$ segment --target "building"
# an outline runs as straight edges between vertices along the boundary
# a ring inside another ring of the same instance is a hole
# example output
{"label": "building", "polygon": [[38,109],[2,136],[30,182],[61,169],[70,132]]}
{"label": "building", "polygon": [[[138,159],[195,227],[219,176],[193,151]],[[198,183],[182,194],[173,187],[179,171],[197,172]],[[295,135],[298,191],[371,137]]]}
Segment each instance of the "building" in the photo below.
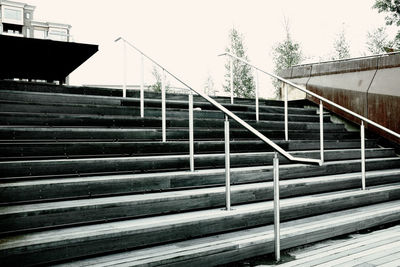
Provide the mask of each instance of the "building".
{"label": "building", "polygon": [[14,36],[43,39],[48,39],[68,42],[72,40],[70,33],[71,25],[49,22],[34,21],[34,14],[35,6],[29,5],[25,3],[4,0],[0,0],[0,34]]}

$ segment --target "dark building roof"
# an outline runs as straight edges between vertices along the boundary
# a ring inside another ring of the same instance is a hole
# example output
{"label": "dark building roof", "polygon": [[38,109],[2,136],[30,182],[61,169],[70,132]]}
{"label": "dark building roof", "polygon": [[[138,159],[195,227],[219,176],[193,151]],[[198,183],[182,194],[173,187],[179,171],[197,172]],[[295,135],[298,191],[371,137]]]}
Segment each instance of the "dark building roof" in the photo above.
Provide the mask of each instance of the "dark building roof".
{"label": "dark building roof", "polygon": [[64,81],[67,76],[98,51],[98,45],[87,44],[66,42],[39,39],[15,37],[12,36],[0,35],[0,79],[11,79],[15,78],[28,79],[53,80]]}

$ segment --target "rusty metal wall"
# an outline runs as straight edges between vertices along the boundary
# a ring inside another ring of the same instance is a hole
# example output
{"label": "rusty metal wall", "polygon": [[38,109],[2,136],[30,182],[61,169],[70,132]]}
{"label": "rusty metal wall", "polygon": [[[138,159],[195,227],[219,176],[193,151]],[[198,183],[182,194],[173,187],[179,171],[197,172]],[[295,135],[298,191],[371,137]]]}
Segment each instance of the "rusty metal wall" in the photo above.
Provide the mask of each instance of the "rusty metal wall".
{"label": "rusty metal wall", "polygon": [[[390,55],[341,61],[336,61],[296,66],[281,73],[282,77],[304,86],[309,90],[314,92],[386,127],[400,133],[400,54]],[[358,124],[359,120],[335,108],[327,106],[328,109]],[[369,129],[378,133],[400,144],[400,140],[384,133],[383,131],[373,128],[367,125]],[[312,101],[318,103],[315,99],[308,97]]]}

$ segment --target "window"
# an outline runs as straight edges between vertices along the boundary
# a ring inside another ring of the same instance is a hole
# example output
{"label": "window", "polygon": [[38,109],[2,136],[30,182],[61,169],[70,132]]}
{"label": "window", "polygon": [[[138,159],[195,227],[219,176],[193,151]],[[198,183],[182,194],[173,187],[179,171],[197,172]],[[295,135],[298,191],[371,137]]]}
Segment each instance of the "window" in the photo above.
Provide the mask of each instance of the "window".
{"label": "window", "polygon": [[23,28],[21,25],[11,24],[3,23],[2,28],[3,28],[3,32],[8,34],[11,35],[16,35],[20,36],[22,32]]}
{"label": "window", "polygon": [[55,29],[53,28],[49,30],[49,38],[53,40],[64,41],[68,41],[68,34],[66,29]]}
{"label": "window", "polygon": [[30,38],[31,36],[31,31],[28,27],[26,30],[26,37]]}
{"label": "window", "polygon": [[21,10],[12,9],[8,8],[4,8],[4,18],[6,19],[19,21],[22,20],[22,14]]}
{"label": "window", "polygon": [[25,13],[25,17],[26,19],[30,19],[30,13],[26,12],[28,13]]}
{"label": "window", "polygon": [[45,37],[45,31],[43,30],[36,30],[35,28],[34,33],[34,38],[45,39],[46,35]]}

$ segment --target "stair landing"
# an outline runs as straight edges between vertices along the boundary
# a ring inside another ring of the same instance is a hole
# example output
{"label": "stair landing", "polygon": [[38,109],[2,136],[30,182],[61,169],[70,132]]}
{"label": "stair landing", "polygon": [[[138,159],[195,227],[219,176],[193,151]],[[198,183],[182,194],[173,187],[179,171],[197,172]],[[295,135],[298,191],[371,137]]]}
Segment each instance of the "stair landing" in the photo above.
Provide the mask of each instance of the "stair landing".
{"label": "stair landing", "polygon": [[[287,253],[290,257],[295,259],[287,263],[279,264],[280,267],[290,267],[295,266],[299,267],[312,266],[345,266],[349,267],[356,266],[370,266],[368,267],[379,266],[386,267],[400,266],[400,225],[396,225],[385,229],[381,229],[365,233],[352,234],[344,237],[319,242],[312,245],[291,250]],[[251,266],[264,267],[277,266],[270,264],[256,264]],[[237,263],[240,266],[245,263]]]}

